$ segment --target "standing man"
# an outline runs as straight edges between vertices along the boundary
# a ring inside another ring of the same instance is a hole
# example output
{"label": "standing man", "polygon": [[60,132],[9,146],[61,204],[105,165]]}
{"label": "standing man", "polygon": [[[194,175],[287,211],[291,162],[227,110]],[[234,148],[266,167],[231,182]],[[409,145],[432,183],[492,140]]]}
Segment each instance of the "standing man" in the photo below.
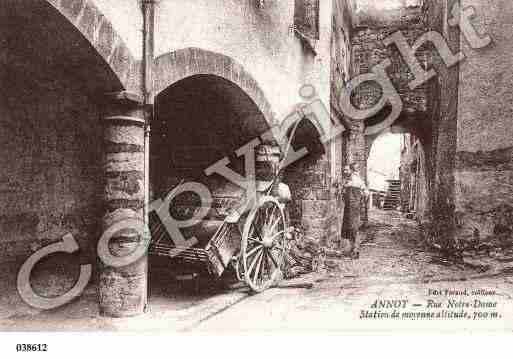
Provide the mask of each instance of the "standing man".
{"label": "standing man", "polygon": [[361,208],[362,204],[367,202],[362,200],[368,198],[369,193],[365,184],[361,177],[359,176],[358,165],[354,162],[347,166],[344,167],[344,199],[345,205],[343,223],[343,231],[347,235],[342,237],[349,238],[351,248],[350,249],[350,257],[354,259],[359,259],[359,249],[361,241],[361,235],[359,230],[361,225]]}

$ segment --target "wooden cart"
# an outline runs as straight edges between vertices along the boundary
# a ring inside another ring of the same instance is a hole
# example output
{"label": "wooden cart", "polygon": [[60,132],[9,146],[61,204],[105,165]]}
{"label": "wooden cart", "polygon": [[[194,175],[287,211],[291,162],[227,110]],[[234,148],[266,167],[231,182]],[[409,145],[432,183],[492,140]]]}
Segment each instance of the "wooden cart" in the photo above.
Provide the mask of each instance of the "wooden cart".
{"label": "wooden cart", "polygon": [[214,277],[220,277],[229,266],[233,266],[240,280],[244,280],[253,291],[260,292],[271,286],[275,281],[282,268],[284,259],[287,231],[287,225],[284,213],[284,205],[275,197],[263,194],[257,198],[254,205],[239,214],[229,215],[220,225],[209,241],[202,241],[190,248],[176,247],[157,217],[153,217],[150,223],[152,238],[149,250],[150,255],[166,256],[174,265],[192,273],[206,273]]}
{"label": "wooden cart", "polygon": [[[175,245],[156,216],[150,218],[150,226],[152,239],[149,250],[150,255],[166,256],[176,266],[182,269],[187,269],[191,273],[207,273],[215,277],[220,277],[229,266],[233,266],[240,281],[244,280],[253,291],[260,292],[273,285],[281,272],[285,257],[286,243],[289,228],[284,210],[286,203],[290,198],[290,193],[283,198],[281,190],[284,186],[287,193],[289,188],[278,181],[285,162],[285,156],[280,156],[278,148],[278,159],[272,172],[272,178],[267,178],[267,183],[259,182],[265,185],[257,192],[257,196],[253,201],[249,201],[227,215],[224,219],[214,226],[213,235],[208,236],[207,240],[199,240],[198,244],[189,248],[182,248]],[[257,153],[257,163],[260,155],[260,163],[268,161],[277,153]],[[292,138],[297,128],[298,121],[291,132],[285,153],[289,150]],[[257,167],[257,179],[259,175]]]}

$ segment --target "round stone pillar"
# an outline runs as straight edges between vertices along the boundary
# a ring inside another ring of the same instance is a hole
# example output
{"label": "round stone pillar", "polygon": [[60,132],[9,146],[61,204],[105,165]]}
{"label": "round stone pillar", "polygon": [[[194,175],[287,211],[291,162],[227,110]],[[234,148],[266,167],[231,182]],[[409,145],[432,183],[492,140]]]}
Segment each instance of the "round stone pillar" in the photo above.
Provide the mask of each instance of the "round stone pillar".
{"label": "round stone pillar", "polygon": [[[144,236],[145,171],[144,154],[144,136],[145,126],[143,106],[139,98],[132,94],[121,92],[106,95],[103,112],[105,154],[104,159],[105,188],[104,195],[105,212],[102,220],[103,232],[100,242],[107,237],[106,246],[98,245],[99,257],[99,306],[101,315],[113,317],[123,317],[137,315],[143,313],[147,305],[147,263],[146,250],[143,255],[128,259],[131,254],[146,243]],[[106,260],[101,254],[102,249],[111,260]],[[119,225],[127,222],[131,220],[131,225]]]}

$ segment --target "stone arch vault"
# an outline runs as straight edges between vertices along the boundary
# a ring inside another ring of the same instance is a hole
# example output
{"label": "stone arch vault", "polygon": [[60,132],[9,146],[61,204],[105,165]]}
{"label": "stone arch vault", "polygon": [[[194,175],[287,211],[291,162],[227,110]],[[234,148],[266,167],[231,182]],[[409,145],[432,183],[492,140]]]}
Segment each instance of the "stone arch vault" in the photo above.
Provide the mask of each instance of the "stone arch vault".
{"label": "stone arch vault", "polygon": [[155,59],[154,68],[154,91],[157,95],[171,85],[188,77],[196,75],[214,75],[225,79],[232,82],[242,89],[251,99],[257,106],[270,126],[278,125],[270,104],[267,100],[262,90],[254,78],[244,69],[242,65],[235,60],[225,55],[210,51],[192,47],[178,50],[164,54]]}
{"label": "stone arch vault", "polygon": [[45,0],[45,2],[51,5],[65,17],[88,40],[91,45],[110,67],[120,81],[120,86],[124,89],[139,93],[140,91],[140,78],[139,74],[140,62],[135,59],[122,39],[114,29],[111,23],[100,11],[91,0]]}

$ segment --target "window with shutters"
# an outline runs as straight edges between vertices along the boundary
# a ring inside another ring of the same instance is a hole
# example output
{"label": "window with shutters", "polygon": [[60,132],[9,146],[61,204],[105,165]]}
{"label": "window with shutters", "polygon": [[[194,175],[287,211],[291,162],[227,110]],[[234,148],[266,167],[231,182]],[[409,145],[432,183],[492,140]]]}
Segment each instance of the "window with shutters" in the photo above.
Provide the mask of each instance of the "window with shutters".
{"label": "window with shutters", "polygon": [[294,25],[294,29],[298,32],[303,36],[311,40],[319,40],[319,4],[320,0],[295,0]]}

